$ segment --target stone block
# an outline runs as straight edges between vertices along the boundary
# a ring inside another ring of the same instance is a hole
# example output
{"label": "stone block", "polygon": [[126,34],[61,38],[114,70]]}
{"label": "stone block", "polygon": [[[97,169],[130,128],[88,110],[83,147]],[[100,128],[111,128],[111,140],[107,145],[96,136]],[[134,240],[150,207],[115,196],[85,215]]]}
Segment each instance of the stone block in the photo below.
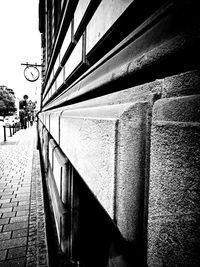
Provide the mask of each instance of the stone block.
{"label": "stone block", "polygon": [[14,217],[10,219],[10,223],[20,222],[27,221],[28,221],[28,215],[24,216],[22,216]]}
{"label": "stone block", "polygon": [[176,75],[168,77],[165,78],[163,84],[164,86],[162,96],[165,97],[171,97],[185,95],[194,95],[200,92],[200,71],[198,70],[192,70],[194,71],[190,71]]}
{"label": "stone block", "polygon": [[26,246],[22,246],[24,247],[14,248],[12,248],[8,250],[7,260],[8,259],[12,259],[16,258],[25,257],[26,253]]}
{"label": "stone block", "polygon": [[17,215],[15,216],[28,216],[29,214],[29,210],[23,210],[21,211],[17,211]]}
{"label": "stone block", "polygon": [[16,238],[23,237],[28,235],[28,228],[23,228],[25,229],[14,230],[12,234],[12,238]]}
{"label": "stone block", "polygon": [[3,195],[2,194],[1,199],[9,199],[15,196],[13,194],[9,194],[7,195]]}
{"label": "stone block", "polygon": [[200,203],[200,166],[200,108],[200,97],[196,95],[194,96],[189,96],[165,99],[158,100],[154,106],[151,139],[151,146],[149,196],[148,245],[148,266],[200,266],[200,260],[199,252],[200,244],[199,225]]}
{"label": "stone block", "polygon": [[6,257],[7,251],[8,250],[1,250],[0,253],[0,261],[4,261]]}
{"label": "stone block", "polygon": [[21,237],[23,238],[10,239],[6,240],[2,240],[0,244],[0,248],[1,250],[4,249],[12,248],[17,247],[26,246],[27,238],[25,237]]}
{"label": "stone block", "polygon": [[164,266],[193,266],[198,267],[200,262],[199,252],[200,248],[199,242],[200,238],[200,227],[195,214],[187,214],[183,216],[175,215],[170,216],[166,216],[161,219],[161,217],[153,220],[149,225],[149,231],[150,233],[148,241],[149,245],[148,262],[148,266],[153,266],[157,267]]}
{"label": "stone block", "polygon": [[10,201],[10,198],[6,199],[0,199],[0,204],[7,203],[11,202]]}
{"label": "stone block", "polygon": [[29,205],[22,205],[20,206],[15,207],[14,206],[13,211],[20,211],[29,210]]}
{"label": "stone block", "polygon": [[142,223],[144,186],[145,180],[145,171],[147,167],[145,154],[148,141],[149,113],[151,109],[149,102],[141,102],[137,102],[114,105],[109,105],[68,111],[64,111],[61,116],[60,121],[61,126],[60,145],[67,157],[76,169],[112,219],[116,222],[121,232],[126,239],[132,241],[136,239],[139,234],[138,231]]}
{"label": "stone block", "polygon": [[5,212],[4,214],[3,212],[2,218],[14,217],[15,216],[15,212]]}
{"label": "stone block", "polygon": [[9,220],[9,218],[4,218],[0,219],[0,225],[8,224]]}
{"label": "stone block", "polygon": [[61,165],[60,165],[56,156],[55,151],[53,154],[53,173],[55,181],[58,191],[58,192],[61,198],[61,180],[62,182],[61,178],[62,170]]}
{"label": "stone block", "polygon": [[61,109],[59,112],[59,110],[55,112],[53,112],[51,113],[49,118],[50,120],[50,126],[49,131],[57,143],[59,143],[59,136],[60,130],[59,119],[61,111]]}
{"label": "stone block", "polygon": [[20,205],[24,206],[29,204],[29,200],[25,201],[19,201],[19,203],[17,202],[12,202],[14,203],[18,203],[18,206],[22,206]]}
{"label": "stone block", "polygon": [[1,213],[8,212],[12,212],[12,207],[8,207],[6,208],[1,208],[0,212],[1,210]]}
{"label": "stone block", "polygon": [[25,196],[16,197],[11,199],[11,203],[16,202],[18,202],[21,201],[19,202],[23,201],[27,201],[31,198],[30,197],[29,195],[25,195]]}
{"label": "stone block", "polygon": [[4,224],[3,230],[4,232],[7,231],[20,229],[29,227],[28,226],[28,221],[23,221],[25,222],[18,222],[5,225]]}
{"label": "stone block", "polygon": [[0,233],[0,240],[3,240],[10,239],[11,235],[11,231],[6,232]]}
{"label": "stone block", "polygon": [[87,39],[87,50],[86,48],[87,54],[92,48],[112,25],[132,2],[132,0],[114,2],[111,0],[103,0],[94,15],[92,19],[88,25],[87,30],[88,34]]}
{"label": "stone block", "polygon": [[200,100],[200,96],[198,95],[194,95],[196,96],[173,97],[172,98],[159,100],[155,105],[154,107],[153,114],[154,121],[164,121],[168,122],[173,121],[178,123],[179,122],[185,123],[200,122],[200,110],[199,106]]}
{"label": "stone block", "polygon": [[25,267],[25,258],[20,258],[18,259],[9,260],[1,262],[0,263],[0,267]]}
{"label": "stone block", "polygon": [[8,208],[17,206],[18,202],[11,202],[13,203],[8,202],[7,203],[3,203],[2,206],[4,208]]}

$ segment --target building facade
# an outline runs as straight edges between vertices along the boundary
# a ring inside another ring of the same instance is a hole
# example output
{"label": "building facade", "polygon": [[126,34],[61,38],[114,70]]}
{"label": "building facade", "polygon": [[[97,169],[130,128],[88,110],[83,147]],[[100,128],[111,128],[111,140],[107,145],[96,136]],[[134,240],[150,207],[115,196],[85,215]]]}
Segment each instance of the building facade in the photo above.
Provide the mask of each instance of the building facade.
{"label": "building facade", "polygon": [[199,216],[200,212],[200,107],[199,103],[200,73],[199,68],[200,22],[196,0],[155,0],[151,1],[135,0],[73,0],[39,0],[39,29],[41,33],[42,54],[42,79],[41,108],[38,121],[39,140],[49,211],[49,221],[54,225],[52,232],[52,254],[57,251],[59,259],[74,266],[116,267],[127,266],[200,266],[199,250],[200,246]]}

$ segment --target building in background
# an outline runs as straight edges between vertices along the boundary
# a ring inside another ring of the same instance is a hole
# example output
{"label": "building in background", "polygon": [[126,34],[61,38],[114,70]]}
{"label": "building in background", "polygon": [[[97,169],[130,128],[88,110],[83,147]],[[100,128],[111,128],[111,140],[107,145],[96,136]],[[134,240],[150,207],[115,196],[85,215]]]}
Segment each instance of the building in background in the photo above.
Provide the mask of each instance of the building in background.
{"label": "building in background", "polygon": [[200,118],[199,100],[200,76],[199,66],[200,22],[197,1],[155,0],[150,1],[136,0],[119,1],[105,0],[83,0],[67,1],[41,0],[39,4],[39,28],[41,35],[43,56],[41,108],[39,115],[39,137],[45,181],[47,187],[49,208],[49,226],[54,225],[49,236],[50,262],[69,262],[74,266],[100,267],[115,266],[159,266],[200,266],[200,233],[199,229],[200,199]]}

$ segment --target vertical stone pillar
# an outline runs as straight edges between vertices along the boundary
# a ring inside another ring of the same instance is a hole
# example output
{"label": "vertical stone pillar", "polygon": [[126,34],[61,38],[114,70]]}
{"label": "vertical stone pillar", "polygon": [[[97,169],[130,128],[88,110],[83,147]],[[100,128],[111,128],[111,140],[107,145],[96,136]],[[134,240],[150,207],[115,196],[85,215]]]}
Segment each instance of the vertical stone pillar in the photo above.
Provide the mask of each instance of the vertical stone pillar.
{"label": "vertical stone pillar", "polygon": [[[197,95],[191,95],[195,88],[193,83],[191,87],[191,77],[181,81],[180,77],[176,76],[176,82],[171,83],[170,93],[172,97],[159,100],[154,104],[151,139],[151,145],[149,197],[148,245],[148,267],[157,266],[200,266],[200,227],[199,223],[200,205],[200,97]],[[184,94],[186,96],[181,96],[181,87]]]}

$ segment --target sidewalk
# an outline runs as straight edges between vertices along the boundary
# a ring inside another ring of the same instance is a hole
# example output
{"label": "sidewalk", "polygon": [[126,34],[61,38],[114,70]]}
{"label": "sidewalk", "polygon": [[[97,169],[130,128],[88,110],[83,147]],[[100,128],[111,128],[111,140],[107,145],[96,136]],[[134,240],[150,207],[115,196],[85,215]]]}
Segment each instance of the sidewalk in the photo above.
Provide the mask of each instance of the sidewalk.
{"label": "sidewalk", "polygon": [[15,266],[24,267],[48,267],[48,259],[46,233],[46,225],[44,212],[43,197],[41,174],[40,170],[39,153],[36,149],[36,128],[35,125],[26,129],[22,129],[12,136],[7,138],[7,142],[0,142],[0,267],[17,267]]}

